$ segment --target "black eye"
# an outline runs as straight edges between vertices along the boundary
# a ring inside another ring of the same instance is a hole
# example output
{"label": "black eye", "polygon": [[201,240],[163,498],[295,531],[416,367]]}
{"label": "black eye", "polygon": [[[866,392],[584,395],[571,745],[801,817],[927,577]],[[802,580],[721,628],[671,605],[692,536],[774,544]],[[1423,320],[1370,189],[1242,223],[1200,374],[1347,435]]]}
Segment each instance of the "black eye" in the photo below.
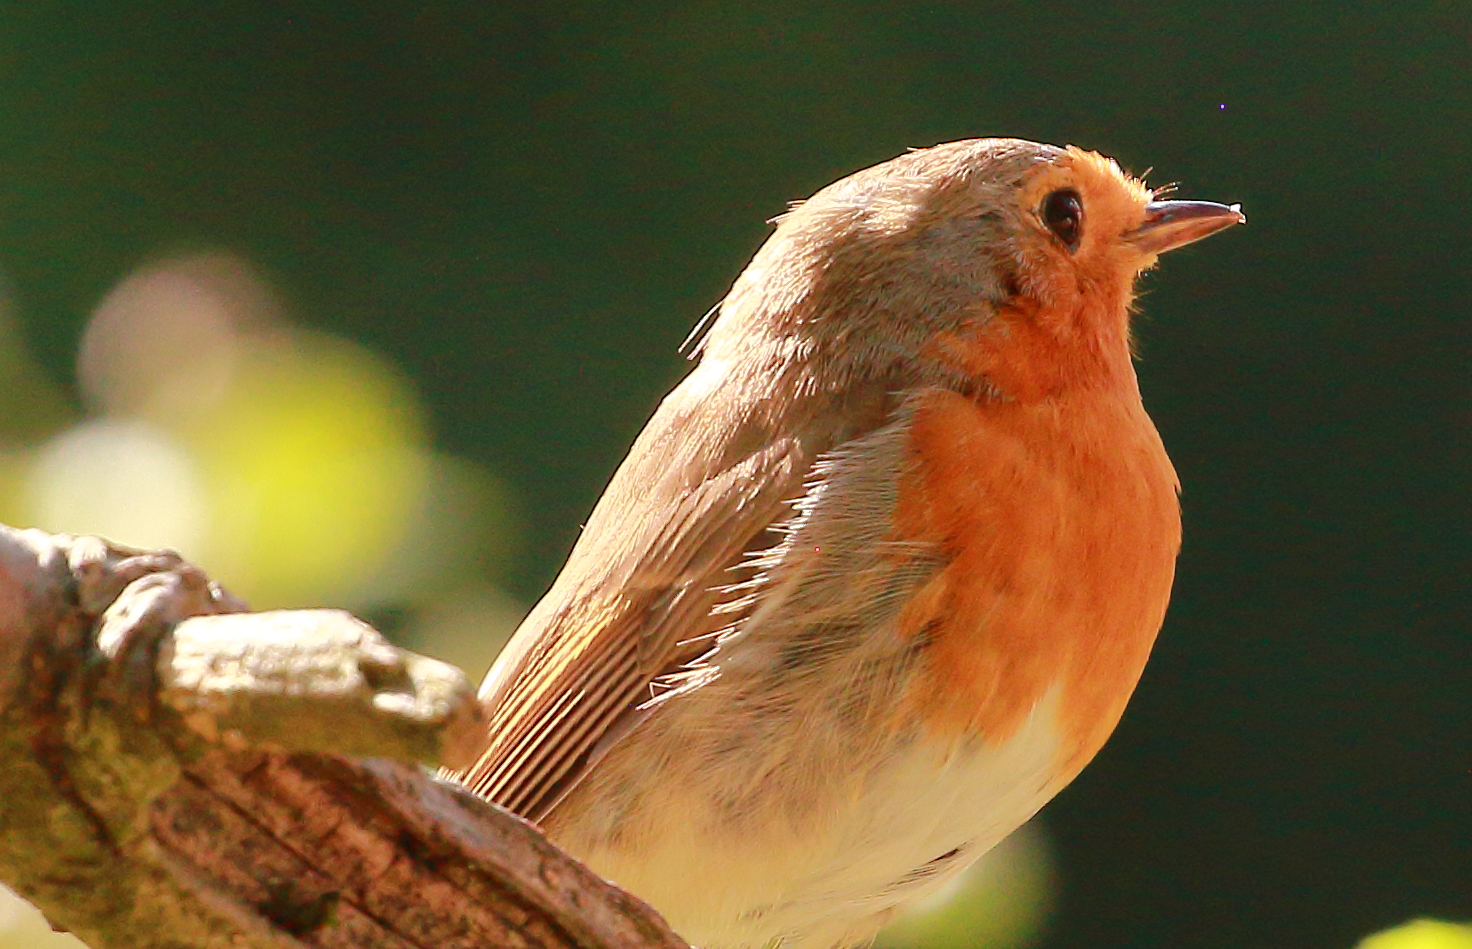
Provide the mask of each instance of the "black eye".
{"label": "black eye", "polygon": [[1044,200],[1039,210],[1040,215],[1047,228],[1071,251],[1076,250],[1082,237],[1083,223],[1083,209],[1081,200],[1077,192],[1071,189],[1062,189],[1050,193]]}

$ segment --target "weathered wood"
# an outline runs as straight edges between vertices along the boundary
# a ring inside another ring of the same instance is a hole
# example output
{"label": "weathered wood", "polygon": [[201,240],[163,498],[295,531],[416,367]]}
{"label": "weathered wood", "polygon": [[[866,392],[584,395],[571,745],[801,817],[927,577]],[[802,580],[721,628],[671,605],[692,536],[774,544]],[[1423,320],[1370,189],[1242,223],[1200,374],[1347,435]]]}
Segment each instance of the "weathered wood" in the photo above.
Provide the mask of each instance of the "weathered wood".
{"label": "weathered wood", "polygon": [[396,649],[364,623],[336,610],[252,613],[175,554],[132,551],[100,540],[0,529],[0,879],[39,906],[54,926],[74,932],[96,949],[159,947],[555,947],[688,949],[654,912],[556,849],[533,826],[428,773],[423,765],[458,764],[482,721],[468,681],[454,668]]}

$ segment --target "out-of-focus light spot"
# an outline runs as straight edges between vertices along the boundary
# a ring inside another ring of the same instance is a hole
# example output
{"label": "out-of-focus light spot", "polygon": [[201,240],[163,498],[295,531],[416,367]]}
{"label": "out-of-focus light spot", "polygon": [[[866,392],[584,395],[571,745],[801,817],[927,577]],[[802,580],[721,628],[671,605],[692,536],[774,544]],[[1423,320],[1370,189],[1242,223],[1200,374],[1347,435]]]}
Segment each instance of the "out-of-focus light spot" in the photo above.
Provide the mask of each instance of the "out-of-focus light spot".
{"label": "out-of-focus light spot", "polygon": [[99,407],[112,414],[137,414],[161,420],[195,416],[214,407],[227,391],[236,354],[238,332],[274,322],[279,309],[269,289],[244,262],[223,253],[160,261],[134,273],[117,285],[96,308],[83,339],[78,359],[79,381],[83,392]]}
{"label": "out-of-focus light spot", "polygon": [[417,398],[406,380],[385,361],[359,346],[332,336],[299,332],[286,321],[275,292],[249,264],[225,252],[156,259],[122,280],[95,308],[78,356],[79,382],[96,417],[57,436],[70,411],[50,412],[31,439],[7,437],[32,397],[47,393],[11,338],[0,280],[0,409],[13,409],[0,418],[0,513],[6,521],[77,533],[100,533],[127,545],[176,547],[256,607],[331,605],[414,614],[416,604],[480,584],[511,556],[519,532],[508,488],[480,465],[430,452]]}
{"label": "out-of-focus light spot", "polygon": [[378,357],[346,341],[322,335],[295,334],[250,344],[238,353],[231,386],[214,413],[188,430],[187,441],[196,451],[211,489],[214,542],[202,564],[255,606],[319,605],[324,598],[341,603],[371,579],[406,533],[424,492],[429,463],[416,402],[405,381]]}
{"label": "out-of-focus light spot", "polygon": [[941,891],[911,907],[878,935],[874,945],[879,949],[1015,949],[1033,944],[1040,934],[1053,900],[1054,884],[1051,855],[1037,820],[1012,834]]}
{"label": "out-of-focus light spot", "polygon": [[132,546],[176,548],[188,556],[203,549],[208,525],[200,474],[189,453],[164,431],[143,421],[100,419],[77,425],[43,446],[29,472],[24,499],[25,521],[50,531],[99,534]]}
{"label": "out-of-focus light spot", "polygon": [[1367,937],[1358,943],[1357,949],[1472,949],[1472,924],[1460,924],[1442,921],[1423,919],[1409,922],[1402,925]]}
{"label": "out-of-focus light spot", "polygon": [[423,486],[403,538],[376,575],[369,575],[350,606],[366,608],[451,592],[484,579],[493,568],[507,564],[520,543],[520,525],[507,487],[488,470],[467,460],[441,454],[428,455]]}

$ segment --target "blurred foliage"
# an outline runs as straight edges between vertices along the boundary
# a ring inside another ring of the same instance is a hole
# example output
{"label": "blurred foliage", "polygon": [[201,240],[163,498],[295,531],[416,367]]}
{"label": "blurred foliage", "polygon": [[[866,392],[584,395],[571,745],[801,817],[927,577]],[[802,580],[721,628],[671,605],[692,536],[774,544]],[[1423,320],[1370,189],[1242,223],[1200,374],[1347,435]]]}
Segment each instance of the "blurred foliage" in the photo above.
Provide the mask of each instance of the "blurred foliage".
{"label": "blurred foliage", "polygon": [[[213,253],[151,261],[123,280],[100,303],[82,341],[78,378],[90,410],[78,419],[38,401],[54,431],[33,417],[19,417],[27,437],[13,437],[5,448],[7,478],[0,479],[0,511],[13,512],[13,522],[69,532],[95,532],[139,546],[173,546],[224,579],[258,608],[332,603],[362,609],[412,606],[456,586],[494,581],[516,534],[510,495],[499,479],[472,463],[438,454],[429,446],[419,397],[405,376],[381,357],[339,336],[301,330],[282,318],[270,287],[250,265],[230,255]],[[21,346],[11,344],[3,387],[26,385],[35,374]]]}

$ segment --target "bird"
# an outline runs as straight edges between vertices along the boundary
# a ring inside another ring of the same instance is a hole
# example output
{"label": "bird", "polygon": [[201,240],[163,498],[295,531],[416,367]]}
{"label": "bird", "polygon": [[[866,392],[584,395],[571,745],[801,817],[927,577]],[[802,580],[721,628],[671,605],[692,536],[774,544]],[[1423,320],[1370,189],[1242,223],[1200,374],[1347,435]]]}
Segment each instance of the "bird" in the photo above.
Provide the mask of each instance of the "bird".
{"label": "bird", "polygon": [[1140,398],[1130,324],[1138,279],[1163,253],[1245,221],[1239,205],[1164,199],[1100,153],[1009,138],[981,138],[915,150],[844,178],[791,206],[716,308],[686,377],[662,401],[611,480],[556,580],[494,663],[479,692],[488,724],[476,764],[455,776],[471,790],[540,825],[553,842],[660,911],[677,933],[704,949],[844,949],[865,943],[904,906],[935,892],[1037,812],[1090,762],[1120,719],[1166,614],[1181,537],[1178,478]]}

